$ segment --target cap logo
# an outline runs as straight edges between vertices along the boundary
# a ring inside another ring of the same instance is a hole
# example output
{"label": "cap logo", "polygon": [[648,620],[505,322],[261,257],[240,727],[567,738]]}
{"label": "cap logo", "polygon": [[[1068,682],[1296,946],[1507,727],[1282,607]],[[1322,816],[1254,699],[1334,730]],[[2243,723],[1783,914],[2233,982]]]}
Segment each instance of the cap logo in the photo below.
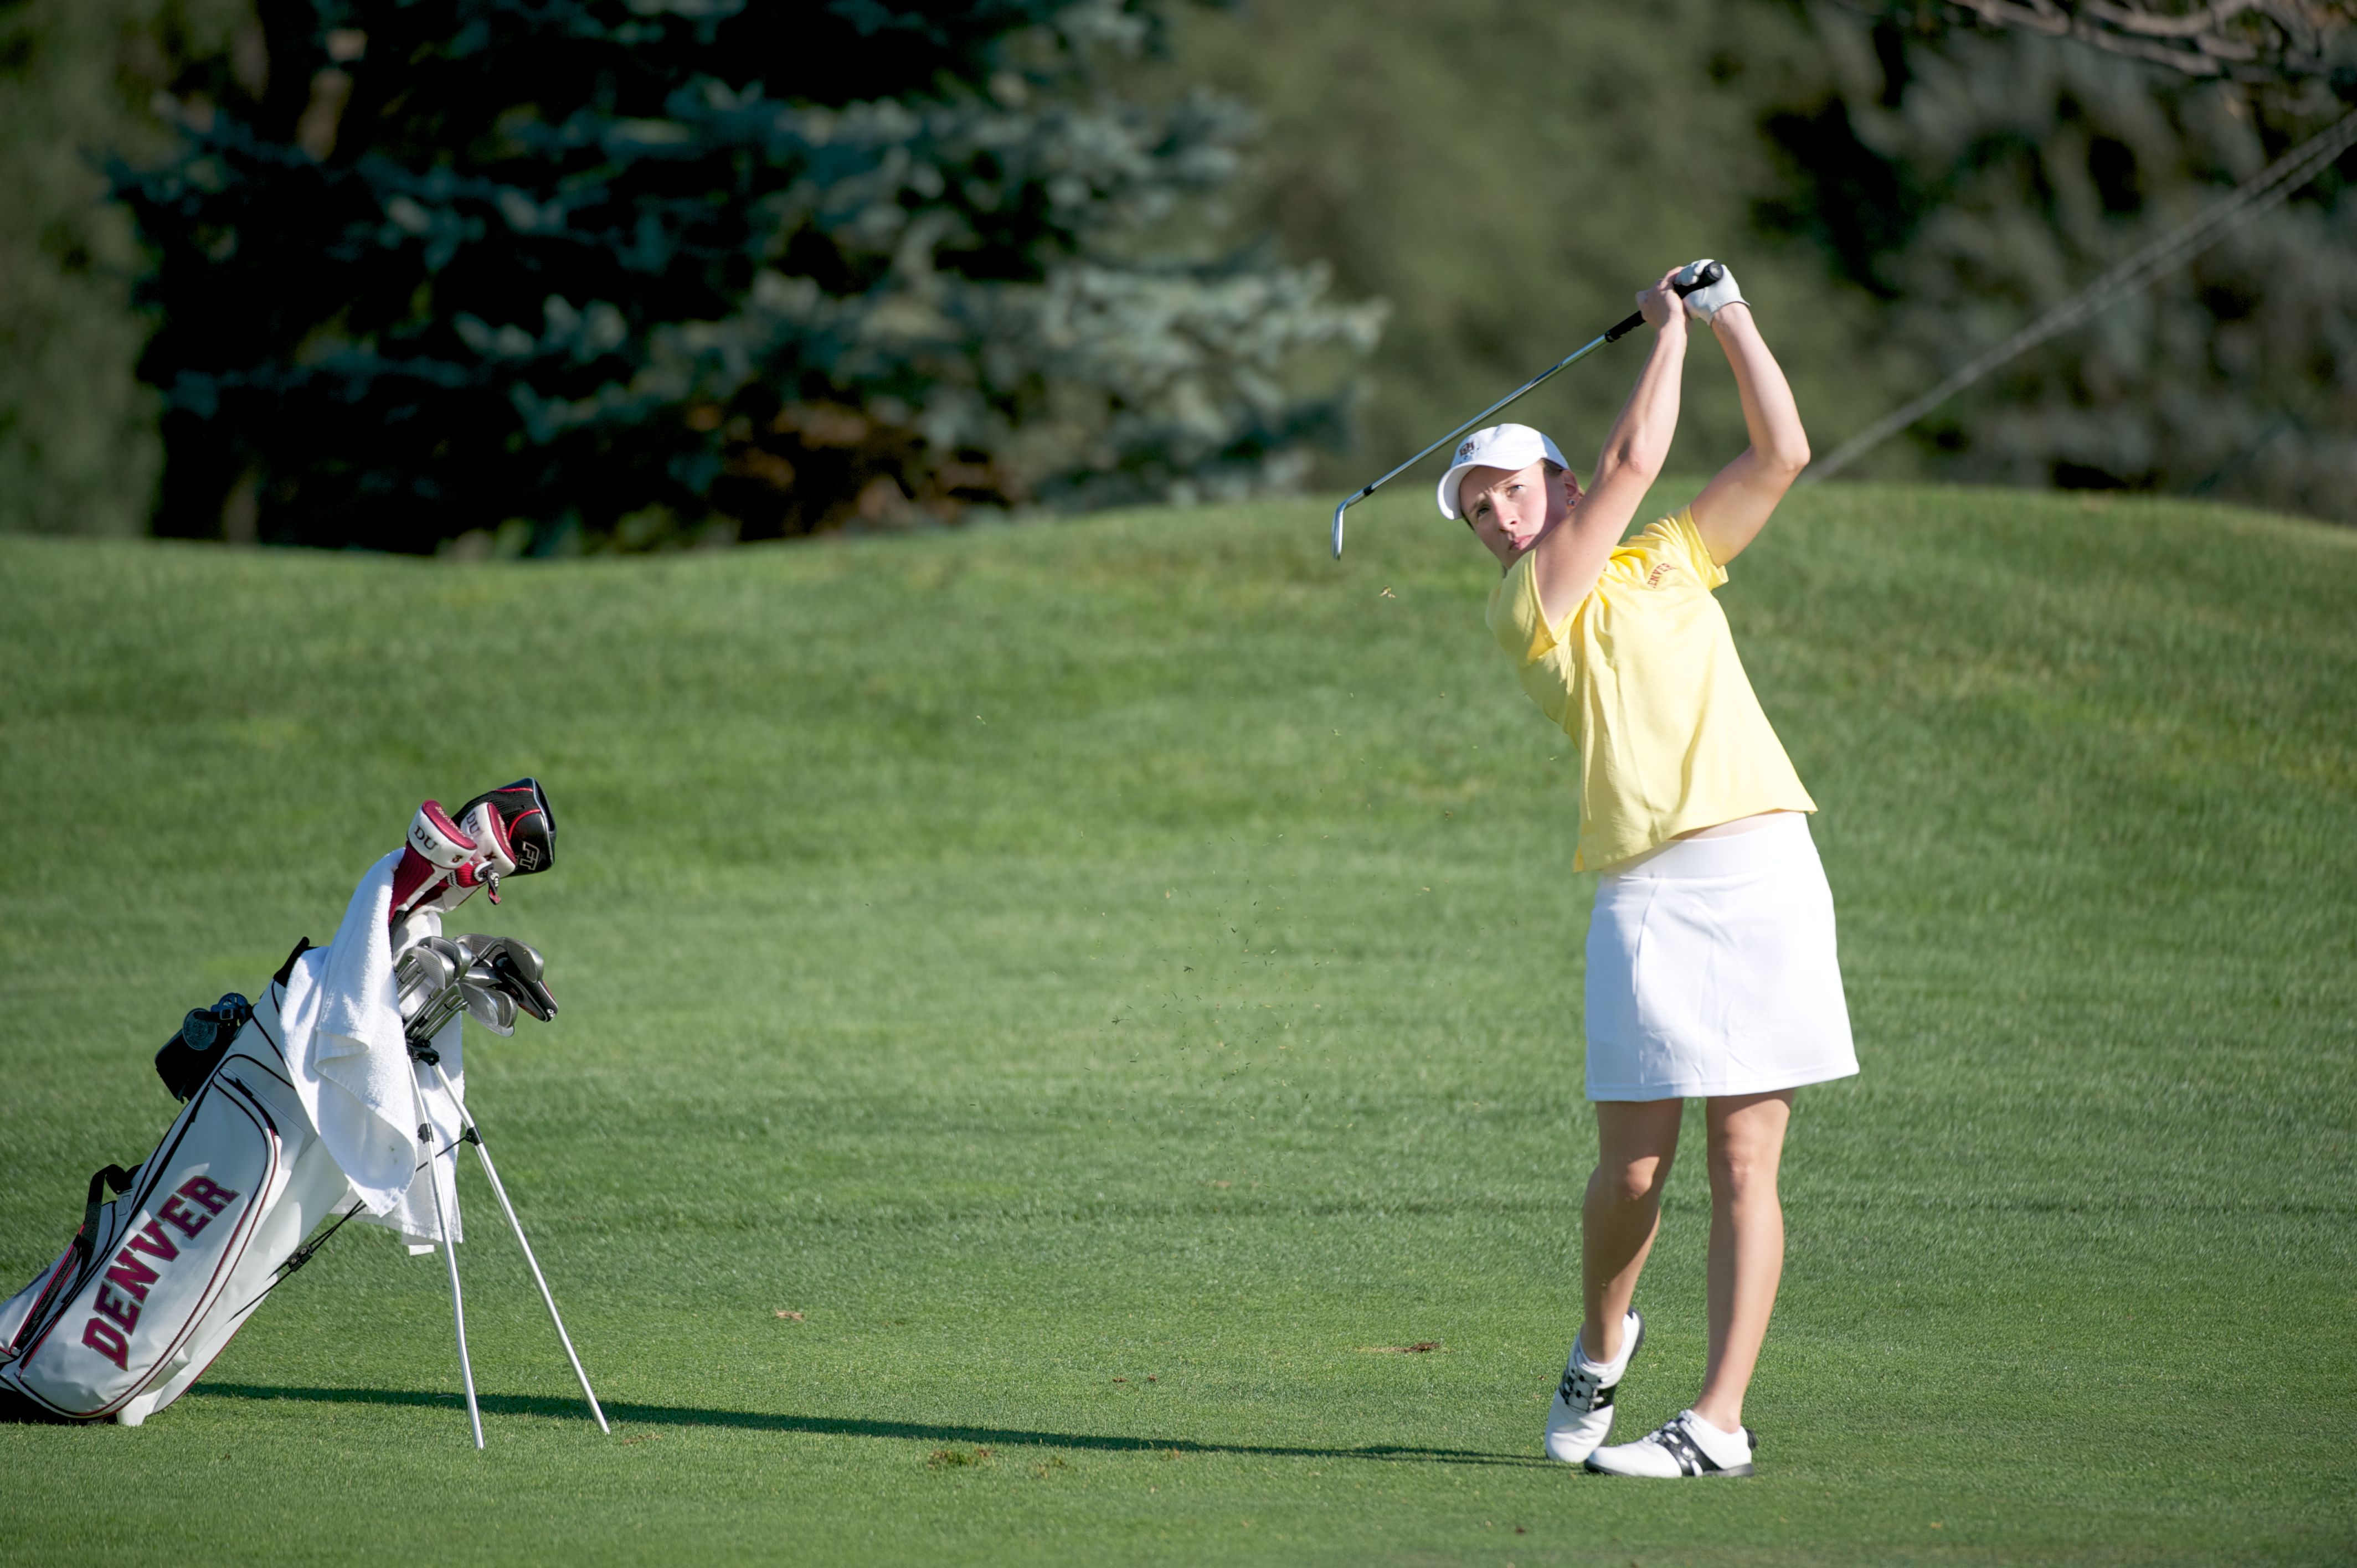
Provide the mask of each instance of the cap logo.
{"label": "cap logo", "polygon": [[1477,445],[1476,440],[1469,439],[1461,445],[1457,453],[1458,457],[1461,459],[1469,456],[1475,451]]}

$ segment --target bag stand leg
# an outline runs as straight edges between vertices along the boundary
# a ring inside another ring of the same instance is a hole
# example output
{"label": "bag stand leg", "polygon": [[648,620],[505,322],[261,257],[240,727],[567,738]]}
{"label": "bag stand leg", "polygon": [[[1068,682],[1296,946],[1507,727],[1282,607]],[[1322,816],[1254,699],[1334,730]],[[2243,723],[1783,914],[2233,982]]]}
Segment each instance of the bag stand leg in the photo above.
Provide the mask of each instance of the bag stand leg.
{"label": "bag stand leg", "polygon": [[412,1075],[412,1088],[419,1119],[420,1142],[425,1157],[425,1174],[434,1199],[442,1248],[447,1263],[459,1362],[474,1443],[479,1451],[486,1446],[467,1343],[461,1289],[452,1235],[434,1165],[437,1157],[433,1143],[431,1122],[421,1090]]}
{"label": "bag stand leg", "polygon": [[430,1064],[441,1089],[457,1109],[462,1127],[461,1138],[473,1145],[490,1184],[509,1219],[550,1314],[554,1326],[600,1430],[610,1434],[610,1428],[561,1317],[551,1291],[540,1269],[518,1216],[496,1172],[478,1126],[438,1062]]}

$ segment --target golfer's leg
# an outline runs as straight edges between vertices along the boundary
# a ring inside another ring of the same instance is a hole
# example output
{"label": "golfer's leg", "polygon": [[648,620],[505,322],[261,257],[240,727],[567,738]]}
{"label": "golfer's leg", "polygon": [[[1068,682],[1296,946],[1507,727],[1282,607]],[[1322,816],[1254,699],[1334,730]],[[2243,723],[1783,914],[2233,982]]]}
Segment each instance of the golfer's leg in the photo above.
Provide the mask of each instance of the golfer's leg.
{"label": "golfer's leg", "polygon": [[1591,1359],[1608,1362],[1619,1355],[1624,1318],[1631,1306],[1637,1281],[1658,1228],[1662,1191],[1676,1150],[1683,1101],[1597,1101],[1600,1157],[1588,1183],[1583,1208],[1583,1319],[1580,1346]]}
{"label": "golfer's leg", "polygon": [[1781,1279],[1784,1245],[1783,1223],[1777,1187],[1778,1170],[1793,1091],[1787,1090],[1767,1094],[1715,1098],[1706,1101],[1706,1119],[1713,1210],[1707,1265],[1708,1353],[1703,1393],[1693,1408],[1722,1431],[1735,1431],[1741,1423],[1742,1402],[1754,1370]]}

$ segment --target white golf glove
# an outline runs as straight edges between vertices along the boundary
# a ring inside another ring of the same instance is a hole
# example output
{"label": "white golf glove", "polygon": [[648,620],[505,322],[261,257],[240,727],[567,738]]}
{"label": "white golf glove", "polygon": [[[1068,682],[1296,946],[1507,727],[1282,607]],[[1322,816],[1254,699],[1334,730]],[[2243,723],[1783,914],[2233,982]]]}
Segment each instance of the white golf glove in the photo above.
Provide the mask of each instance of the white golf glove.
{"label": "white golf glove", "polygon": [[[1690,316],[1708,324],[1721,308],[1731,304],[1746,304],[1733,275],[1721,263],[1722,276],[1714,284],[1684,295],[1685,308]],[[1676,282],[1681,285],[1690,284],[1701,271],[1711,264],[1711,258],[1702,258],[1690,263],[1679,272]]]}

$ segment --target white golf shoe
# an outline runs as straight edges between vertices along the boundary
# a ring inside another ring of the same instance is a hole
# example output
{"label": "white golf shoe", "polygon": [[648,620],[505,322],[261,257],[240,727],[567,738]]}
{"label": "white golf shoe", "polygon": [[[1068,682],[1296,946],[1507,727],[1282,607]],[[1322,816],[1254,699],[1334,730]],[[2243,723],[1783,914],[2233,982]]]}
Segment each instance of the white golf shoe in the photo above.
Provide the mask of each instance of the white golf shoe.
{"label": "white golf shoe", "polygon": [[1732,1434],[1721,1432],[1687,1409],[1637,1442],[1594,1449],[1585,1460],[1587,1470],[1610,1475],[1667,1478],[1688,1477],[1742,1477],[1755,1474],[1756,1436],[1748,1427]]}
{"label": "white golf shoe", "polygon": [[1624,1319],[1622,1346],[1615,1361],[1600,1366],[1586,1359],[1577,1337],[1546,1419],[1544,1445],[1549,1457],[1566,1464],[1578,1464],[1587,1459],[1609,1435],[1614,1417],[1615,1391],[1643,1337],[1642,1317],[1631,1310]]}

